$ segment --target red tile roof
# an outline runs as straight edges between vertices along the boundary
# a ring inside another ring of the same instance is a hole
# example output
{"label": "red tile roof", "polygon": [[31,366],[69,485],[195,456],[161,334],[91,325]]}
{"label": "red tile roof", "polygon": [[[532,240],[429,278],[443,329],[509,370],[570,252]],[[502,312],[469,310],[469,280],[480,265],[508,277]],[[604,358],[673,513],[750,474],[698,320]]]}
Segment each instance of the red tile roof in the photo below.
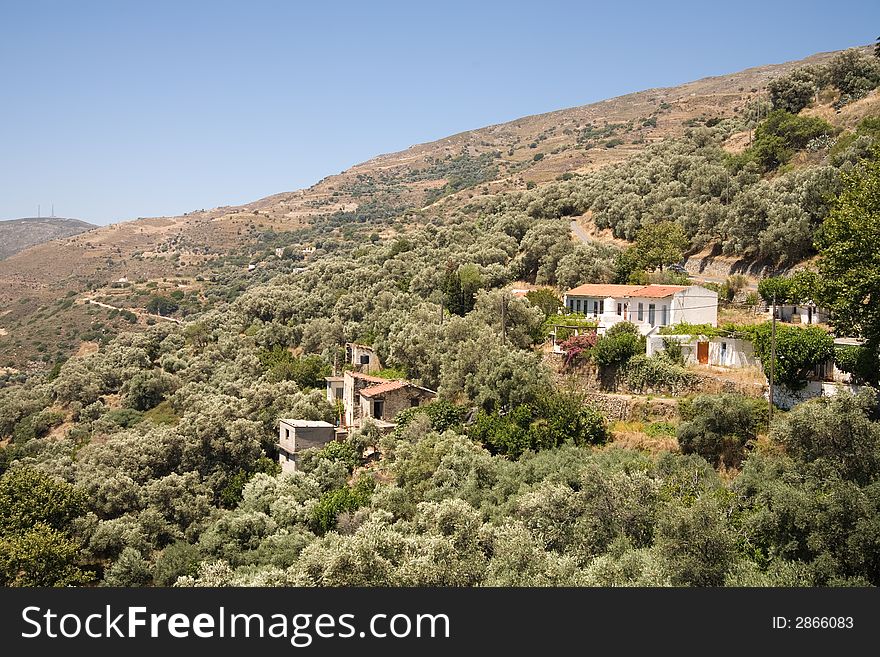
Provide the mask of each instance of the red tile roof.
{"label": "red tile roof", "polygon": [[372,397],[413,385],[408,382],[403,380],[393,380],[365,388],[360,391],[361,396]]}
{"label": "red tile roof", "polygon": [[636,285],[598,284],[585,284],[565,292],[566,295],[575,296],[610,297],[611,296],[630,296],[634,291],[642,289],[645,286]]}
{"label": "red tile roof", "polygon": [[671,296],[677,292],[687,289],[687,286],[671,285],[650,285],[643,288],[631,296],[635,296],[653,298],[665,298]]}
{"label": "red tile roof", "polygon": [[657,298],[666,298],[681,290],[687,289],[687,286],[669,285],[657,285],[653,284],[645,286],[637,285],[593,284],[585,284],[565,292],[569,296],[583,296],[603,298],[608,297],[634,297]]}

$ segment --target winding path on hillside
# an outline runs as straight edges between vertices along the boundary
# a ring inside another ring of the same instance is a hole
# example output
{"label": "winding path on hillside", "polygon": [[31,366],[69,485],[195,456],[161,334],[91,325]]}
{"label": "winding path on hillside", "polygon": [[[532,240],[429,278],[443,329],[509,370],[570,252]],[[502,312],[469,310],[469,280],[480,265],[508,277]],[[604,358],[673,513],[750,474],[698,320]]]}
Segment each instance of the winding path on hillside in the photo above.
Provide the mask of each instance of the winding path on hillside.
{"label": "winding path on hillside", "polygon": [[130,312],[139,317],[150,318],[168,321],[181,325],[184,323],[180,320],[175,318],[149,313],[139,309],[124,308],[98,301],[87,296],[80,299],[81,303],[95,305],[109,310],[126,311]]}

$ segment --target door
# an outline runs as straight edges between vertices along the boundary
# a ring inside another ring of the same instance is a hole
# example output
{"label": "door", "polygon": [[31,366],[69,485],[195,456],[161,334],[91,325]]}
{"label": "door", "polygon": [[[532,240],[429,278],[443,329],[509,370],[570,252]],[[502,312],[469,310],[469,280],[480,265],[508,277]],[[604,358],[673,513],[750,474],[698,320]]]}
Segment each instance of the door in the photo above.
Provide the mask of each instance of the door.
{"label": "door", "polygon": [[704,364],[708,364],[709,348],[709,342],[697,342],[697,358],[699,363]]}

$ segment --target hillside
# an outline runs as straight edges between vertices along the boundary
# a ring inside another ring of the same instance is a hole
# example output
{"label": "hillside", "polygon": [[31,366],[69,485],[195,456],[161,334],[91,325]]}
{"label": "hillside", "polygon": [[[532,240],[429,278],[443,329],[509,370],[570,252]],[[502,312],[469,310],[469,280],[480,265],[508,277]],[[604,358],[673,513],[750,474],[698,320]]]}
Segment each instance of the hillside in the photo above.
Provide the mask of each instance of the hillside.
{"label": "hillside", "polygon": [[0,221],[0,260],[20,252],[33,246],[57,239],[73,236],[94,229],[95,225],[77,219],[61,218],[40,218],[33,217]]}
{"label": "hillside", "polygon": [[[805,64],[824,64],[836,53],[821,53],[799,61],[764,66],[668,88],[653,89],[466,132],[373,159],[326,178],[306,189],[278,194],[243,205],[190,212],[182,216],[141,219],[101,227],[79,235],[40,244],[0,262],[0,303],[8,308],[0,316],[0,344],[7,364],[20,366],[37,357],[48,360],[49,335],[64,336],[57,357],[77,351],[83,336],[112,335],[119,315],[99,320],[84,311],[83,296],[122,278],[156,286],[176,280],[192,298],[191,312],[208,309],[206,286],[197,280],[238,276],[251,263],[264,263],[276,248],[310,246],[332,237],[336,249],[340,241],[386,240],[440,216],[444,218],[502,194],[539,193],[572,176],[589,176],[620,167],[659,146],[726,119],[744,125],[751,106],[766,96],[767,82]],[[727,258],[707,243],[698,265],[718,276],[740,265],[737,258]],[[877,93],[827,117],[844,127],[855,120],[854,112],[876,111]],[[615,245],[632,236],[590,225],[593,215],[587,210],[581,219],[595,240]],[[149,298],[150,289],[141,286],[134,297],[117,307],[137,309]],[[241,289],[251,283],[240,279],[233,287]]]}
{"label": "hillside", "polygon": [[[771,79],[766,96],[755,72],[630,97],[475,131],[372,160],[299,192],[281,194],[244,206],[120,224],[34,247],[0,264],[7,300],[0,308],[0,527],[5,528],[0,586],[21,586],[863,586],[880,584],[880,507],[880,422],[876,422],[880,317],[877,312],[880,166],[880,62],[848,51],[826,66]],[[675,263],[698,267],[723,280],[695,287]],[[761,297],[801,309],[771,322]],[[772,280],[769,271],[788,272],[820,258],[821,271]],[[763,278],[758,293],[747,294],[746,277],[728,277],[739,268]],[[560,292],[581,288],[565,313]],[[662,99],[651,112],[632,98]]]}

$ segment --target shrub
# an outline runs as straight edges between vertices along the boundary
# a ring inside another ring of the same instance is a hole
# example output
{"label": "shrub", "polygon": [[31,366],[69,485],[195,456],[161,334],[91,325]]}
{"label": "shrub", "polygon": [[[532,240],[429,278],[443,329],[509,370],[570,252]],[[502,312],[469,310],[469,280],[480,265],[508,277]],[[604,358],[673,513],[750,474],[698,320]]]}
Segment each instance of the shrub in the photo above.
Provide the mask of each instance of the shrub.
{"label": "shrub", "polygon": [[[792,390],[803,389],[816,366],[833,358],[834,354],[834,344],[832,336],[822,329],[816,326],[799,327],[783,325],[776,325],[776,358],[773,365],[774,373],[774,383],[786,386]],[[756,354],[769,378],[769,365],[771,358],[771,321],[758,326],[745,328],[751,335]]]}
{"label": "shrub", "polygon": [[567,338],[563,342],[559,344],[565,355],[564,363],[565,367],[570,367],[589,360],[593,349],[597,343],[597,335],[593,332]]}
{"label": "shrub", "polygon": [[569,443],[579,446],[601,444],[607,441],[607,427],[604,417],[594,409],[584,403],[582,398],[575,394],[557,393],[545,396],[534,405],[520,405],[507,414],[479,412],[468,433],[471,438],[480,442],[492,453],[518,458],[526,451],[537,451],[554,448]]}
{"label": "shrub", "polygon": [[876,386],[880,377],[880,357],[876,351],[864,346],[844,346],[835,348],[834,357],[836,366],[842,371],[851,374],[855,383],[862,383]]}
{"label": "shrub", "polygon": [[452,403],[446,400],[435,400],[425,405],[406,409],[399,412],[395,418],[395,434],[399,435],[402,430],[408,425],[417,414],[426,414],[431,422],[431,428],[439,433],[458,427],[462,422],[466,412],[465,408]]}
{"label": "shrub", "polygon": [[596,364],[603,367],[616,366],[622,366],[635,356],[639,354],[644,354],[645,348],[645,339],[631,322],[619,322],[607,330],[605,335],[598,340],[591,353],[591,358]]}
{"label": "shrub", "polygon": [[625,380],[628,387],[634,391],[644,392],[650,389],[656,392],[665,391],[675,395],[692,387],[697,381],[696,376],[680,365],[675,363],[663,353],[650,357],[643,354],[633,357],[627,364],[625,370]]}
{"label": "shrub", "polygon": [[781,110],[775,110],[756,128],[754,142],[737,160],[739,164],[744,165],[751,161],[755,162],[765,171],[771,171],[788,162],[796,151],[804,149],[810,141],[824,135],[833,135],[837,132],[835,128],[819,117],[800,116]]}
{"label": "shrub", "polygon": [[340,513],[354,511],[368,503],[374,488],[374,482],[369,477],[362,477],[352,487],[348,486],[324,493],[313,508],[310,517],[310,525],[316,533],[323,534],[335,528],[337,519]]}
{"label": "shrub", "polygon": [[759,427],[766,425],[767,407],[765,401],[732,394],[701,395],[691,400],[682,400],[679,405],[679,413],[684,421],[676,431],[681,451],[686,454],[698,454],[716,467],[720,465],[739,466],[744,456],[747,443],[756,438]]}
{"label": "shrub", "polygon": [[802,67],[771,81],[768,86],[771,102],[774,110],[782,110],[790,113],[796,114],[811,103],[821,84],[821,70],[815,67]]}

